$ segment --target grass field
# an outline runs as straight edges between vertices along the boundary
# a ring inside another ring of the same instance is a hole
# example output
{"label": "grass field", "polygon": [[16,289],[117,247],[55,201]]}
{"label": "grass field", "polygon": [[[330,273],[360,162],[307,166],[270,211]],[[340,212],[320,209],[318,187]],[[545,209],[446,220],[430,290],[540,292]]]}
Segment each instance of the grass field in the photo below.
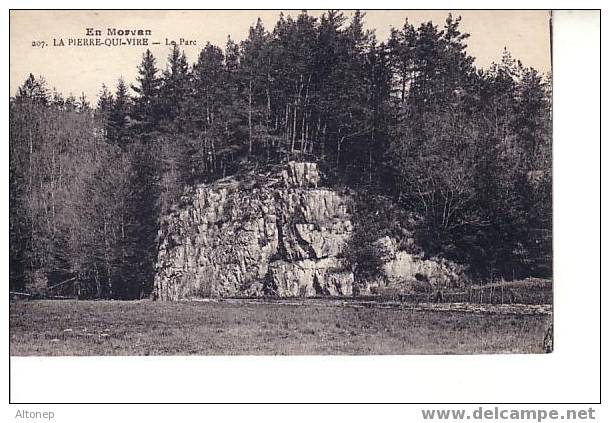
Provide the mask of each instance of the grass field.
{"label": "grass field", "polygon": [[14,356],[119,355],[261,355],[284,354],[312,355],[327,354],[462,354],[485,353],[541,353],[542,342],[550,316],[532,315],[527,316],[480,314],[460,312],[419,311],[373,307],[361,308],[303,303],[299,305],[213,302],[160,302],[144,301],[130,302],[110,301],[43,300],[39,301],[13,301],[10,305],[10,353]]}

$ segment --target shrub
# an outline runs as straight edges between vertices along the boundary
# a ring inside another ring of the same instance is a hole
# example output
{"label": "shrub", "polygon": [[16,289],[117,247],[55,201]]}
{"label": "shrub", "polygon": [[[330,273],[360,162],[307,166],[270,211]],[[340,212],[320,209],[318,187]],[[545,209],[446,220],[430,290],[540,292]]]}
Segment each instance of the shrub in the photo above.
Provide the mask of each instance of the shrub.
{"label": "shrub", "polygon": [[46,275],[43,271],[39,270],[34,270],[26,273],[25,289],[27,293],[31,294],[35,297],[45,297],[48,293],[48,279]]}
{"label": "shrub", "polygon": [[376,195],[370,195],[365,191],[356,197],[353,216],[354,220],[354,229],[346,248],[345,257],[350,265],[356,279],[356,284],[381,278],[385,278],[382,268],[384,263],[389,259],[389,252],[386,245],[378,241],[387,235],[400,241],[408,238],[409,233],[404,227],[404,223],[407,219],[404,213],[399,209],[387,197]]}

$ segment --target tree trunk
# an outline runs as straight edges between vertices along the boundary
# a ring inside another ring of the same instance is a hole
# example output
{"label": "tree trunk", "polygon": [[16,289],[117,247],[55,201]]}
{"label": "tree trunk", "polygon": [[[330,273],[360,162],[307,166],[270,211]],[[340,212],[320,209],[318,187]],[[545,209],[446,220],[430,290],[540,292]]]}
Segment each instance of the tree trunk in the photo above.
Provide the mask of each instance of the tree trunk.
{"label": "tree trunk", "polygon": [[285,129],[286,141],[288,144],[290,139],[289,122],[289,108],[290,106],[287,102],[286,106],[285,119]]}
{"label": "tree trunk", "polygon": [[248,104],[249,104],[248,113],[248,122],[249,138],[248,155],[252,155],[252,144],[253,140],[252,139],[252,82],[250,79],[249,83]]}
{"label": "tree trunk", "polygon": [[339,167],[340,161],[341,147],[344,140],[345,140],[346,136],[344,136],[338,141],[337,146],[337,155],[336,160],[337,172]]}
{"label": "tree trunk", "polygon": [[293,124],[292,128],[291,147],[291,153],[294,153],[294,150],[296,138],[296,134],[297,116],[297,105],[295,100],[295,102],[293,114]]}
{"label": "tree trunk", "polygon": [[325,160],[326,146],[326,135],[327,125],[325,122],[324,125],[322,129],[321,140],[321,159],[324,160]]}

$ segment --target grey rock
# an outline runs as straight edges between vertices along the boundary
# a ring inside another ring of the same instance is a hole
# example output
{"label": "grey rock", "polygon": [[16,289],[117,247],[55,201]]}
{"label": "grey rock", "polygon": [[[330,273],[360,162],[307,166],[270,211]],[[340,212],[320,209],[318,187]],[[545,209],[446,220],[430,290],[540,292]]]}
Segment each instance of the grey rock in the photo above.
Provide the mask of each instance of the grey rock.
{"label": "grey rock", "polygon": [[354,276],[341,270],[343,265],[337,259],[352,232],[350,196],[329,189],[317,188],[320,178],[316,164],[290,162],[282,173],[284,184],[257,185],[229,178],[209,185],[199,185],[181,200],[182,206],[166,216],[161,225],[154,288],[155,297],[164,300],[174,300],[193,297],[249,295],[258,296],[272,292],[282,296],[319,295],[350,295]]}
{"label": "grey rock", "polygon": [[271,286],[276,295],[284,297],[307,297],[324,295],[343,296],[351,296],[354,282],[354,276],[352,272],[346,270],[344,265],[338,258],[327,258],[319,260],[308,259],[294,262],[277,261],[271,264],[270,269]]}
{"label": "grey rock", "polygon": [[465,268],[450,261],[442,258],[436,258],[424,259],[421,254],[411,254],[398,248],[398,244],[396,240],[389,237],[385,237],[377,240],[386,253],[386,261],[383,266],[383,270],[388,282],[387,284],[404,291],[414,291],[422,282],[428,285],[430,289],[435,290],[459,287],[463,285],[466,278],[465,273]]}
{"label": "grey rock", "polygon": [[299,188],[317,188],[318,184],[320,181],[320,177],[316,163],[297,162],[291,161],[282,172],[282,179],[286,187]]}
{"label": "grey rock", "polygon": [[375,294],[387,289],[411,292],[415,281],[422,278],[434,287],[452,286],[460,282],[462,269],[450,262],[438,259],[424,260],[420,255],[413,255],[399,249],[396,240],[388,237],[377,240],[389,254],[383,268],[384,276],[377,281],[359,281],[357,290],[353,272],[342,257],[345,247],[353,232],[353,198],[349,192],[318,187],[321,178],[315,163],[289,162],[278,178],[273,176],[224,179],[208,185],[199,185],[189,190],[161,223],[153,296],[162,300],[176,300],[184,298],[276,295],[284,297],[330,295],[335,296],[350,296],[356,291],[361,294]]}

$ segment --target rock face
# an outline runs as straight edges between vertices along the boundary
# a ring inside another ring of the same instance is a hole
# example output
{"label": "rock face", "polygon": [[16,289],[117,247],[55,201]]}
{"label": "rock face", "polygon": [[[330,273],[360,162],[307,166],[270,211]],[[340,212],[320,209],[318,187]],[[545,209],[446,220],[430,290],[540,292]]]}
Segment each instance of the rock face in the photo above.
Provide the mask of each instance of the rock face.
{"label": "rock face", "polygon": [[[320,177],[316,164],[290,162],[278,177],[251,176],[246,180],[227,178],[208,185],[200,185],[183,197],[181,202],[161,223],[154,289],[154,296],[165,301],[197,297],[278,295],[282,296],[353,295],[355,282],[349,265],[341,256],[353,229],[352,220],[353,200],[350,193],[319,187]],[[378,241],[395,248],[384,268],[389,281],[399,280],[407,285],[420,272],[430,280],[441,279],[448,273],[443,263],[423,260],[396,249],[395,242],[389,238]]]}
{"label": "rock face", "polygon": [[346,264],[339,256],[352,231],[351,212],[352,202],[350,196],[328,189],[317,187],[320,179],[316,164],[291,162],[281,173],[281,179],[265,178],[261,181],[252,180],[240,181],[232,179],[222,180],[208,186],[199,185],[162,223],[155,281],[155,296],[164,300],[204,296],[256,296],[271,294],[283,296],[344,295],[351,295],[353,275],[345,270]]}
{"label": "rock face", "polygon": [[383,266],[383,271],[389,284],[412,284],[413,280],[427,284],[430,289],[441,289],[456,288],[464,284],[465,279],[464,268],[446,259],[438,258],[425,260],[422,254],[416,255],[408,253],[399,249],[396,240],[386,237],[378,240],[378,243],[382,245],[387,254],[387,260]]}

